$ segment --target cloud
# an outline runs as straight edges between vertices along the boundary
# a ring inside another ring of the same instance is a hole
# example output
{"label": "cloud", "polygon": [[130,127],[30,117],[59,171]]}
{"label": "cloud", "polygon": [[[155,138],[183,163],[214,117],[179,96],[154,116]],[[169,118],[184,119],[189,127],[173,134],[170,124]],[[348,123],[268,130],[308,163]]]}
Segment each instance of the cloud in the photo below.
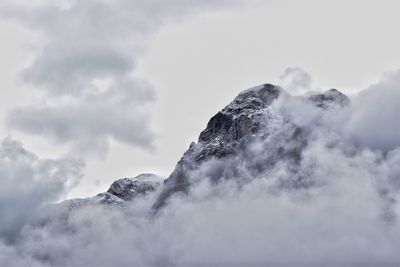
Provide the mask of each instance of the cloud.
{"label": "cloud", "polygon": [[9,114],[10,126],[25,133],[37,135],[59,142],[71,144],[74,150],[93,153],[106,152],[110,139],[130,145],[148,149],[153,148],[155,135],[151,125],[151,108],[156,98],[154,88],[135,77],[135,66],[153,33],[164,24],[184,18],[206,9],[210,10],[234,6],[242,1],[211,0],[203,1],[187,1],[177,0],[165,2],[161,0],[141,1],[115,0],[86,1],[65,1],[61,4],[56,4],[51,1],[43,1],[27,8],[10,2],[3,4],[1,14],[5,17],[11,18],[28,27],[42,36],[43,43],[30,65],[21,74],[23,81],[42,91],[44,95],[41,103],[17,108]]}
{"label": "cloud", "polygon": [[[297,191],[289,190],[276,191],[273,183],[274,175],[261,177],[239,188],[236,183],[226,181],[216,185],[204,179],[193,187],[189,195],[175,197],[157,217],[150,217],[146,211],[154,200],[153,196],[133,202],[130,206],[122,210],[99,206],[89,207],[71,211],[67,217],[53,218],[40,224],[25,227],[14,247],[18,259],[44,266],[80,266],[221,266],[261,264],[265,266],[313,266],[343,264],[348,267],[354,264],[391,264],[399,262],[397,250],[400,236],[397,223],[391,225],[381,218],[381,199],[375,188],[376,158],[372,152],[367,151],[348,157],[339,149],[328,148],[322,140],[314,141],[305,153],[305,168],[315,167],[313,179],[323,179],[324,185],[308,190]],[[398,203],[394,207],[398,217]]]}
{"label": "cloud", "polygon": [[8,113],[7,123],[10,127],[28,133],[46,137],[57,144],[72,143],[74,153],[98,155],[105,155],[108,150],[109,139],[112,139],[126,144],[148,149],[153,147],[154,134],[148,126],[151,119],[150,108],[154,95],[146,82],[128,80],[117,82],[112,88],[101,92],[85,93],[78,98],[74,97],[59,98],[43,105],[28,106],[15,108]]}
{"label": "cloud", "polygon": [[59,200],[70,189],[75,186],[81,177],[81,171],[83,167],[83,163],[76,159],[71,158],[49,159],[43,159],[39,158],[34,154],[24,149],[21,143],[8,137],[1,142],[0,148],[0,238],[8,241],[13,240],[22,227],[34,218],[39,209],[45,204]]}
{"label": "cloud", "polygon": [[304,70],[298,67],[288,67],[280,77],[280,82],[278,83],[290,93],[294,95],[297,95],[306,93],[306,92],[314,90],[312,87],[312,79],[311,75]]}
{"label": "cloud", "polygon": [[395,72],[386,73],[379,82],[375,83],[365,90],[360,92],[355,99],[353,107],[353,114],[346,128],[347,133],[359,144],[382,150],[390,150],[400,146],[400,125],[398,121],[397,115],[400,111],[400,71],[393,71]]}
{"label": "cloud", "polygon": [[[352,116],[352,108],[345,109],[347,116],[338,115],[338,109],[322,110],[297,97],[281,99],[275,102],[270,110],[264,114],[268,124],[268,135],[253,142],[236,155],[206,162],[191,174],[192,185],[188,194],[175,194],[158,214],[152,215],[149,211],[159,192],[138,198],[122,209],[106,206],[89,206],[78,209],[69,209],[61,204],[49,209],[19,231],[17,242],[0,246],[0,263],[8,263],[21,262],[39,266],[223,266],[241,265],[286,266],[312,266],[394,265],[400,262],[397,250],[400,244],[399,218],[400,214],[399,198],[400,180],[400,148],[393,148],[389,152],[358,144],[340,129]],[[287,152],[301,145],[299,160],[293,160]],[[298,126],[304,129],[298,140],[288,139]],[[217,173],[220,177],[218,184],[213,179]],[[389,126],[394,122],[386,120]],[[304,138],[305,143],[297,142]],[[309,115],[305,120],[303,114]]]}

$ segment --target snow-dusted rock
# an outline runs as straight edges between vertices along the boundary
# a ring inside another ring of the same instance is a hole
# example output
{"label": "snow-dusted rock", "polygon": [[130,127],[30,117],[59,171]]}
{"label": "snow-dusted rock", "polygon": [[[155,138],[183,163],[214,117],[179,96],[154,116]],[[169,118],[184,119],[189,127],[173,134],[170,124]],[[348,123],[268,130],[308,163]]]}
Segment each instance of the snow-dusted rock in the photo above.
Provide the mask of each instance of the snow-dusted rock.
{"label": "snow-dusted rock", "polygon": [[152,174],[142,174],[138,176],[133,178],[124,178],[114,181],[110,187],[107,191],[107,193],[119,198],[125,201],[129,201],[135,198],[140,195],[143,195],[147,193],[155,191],[161,184],[163,179],[156,175]]}
{"label": "snow-dusted rock", "polygon": [[89,205],[94,205],[103,204],[111,206],[124,206],[128,202],[133,200],[138,197],[143,196],[156,190],[161,186],[163,180],[164,179],[154,174],[141,174],[133,178],[122,178],[114,181],[110,187],[106,192],[100,193],[95,196],[86,198],[80,198],[70,199],[63,202],[59,204],[65,208],[63,209],[69,210],[78,208]]}
{"label": "snow-dusted rock", "polygon": [[198,146],[201,146],[201,151],[197,156],[197,160],[205,160],[213,156],[222,157],[231,154],[239,143],[248,136],[257,132],[260,126],[260,117],[262,117],[265,110],[274,100],[278,98],[282,91],[280,88],[270,84],[259,86],[245,90],[241,93],[227,106],[210,119],[206,129],[200,134]]}

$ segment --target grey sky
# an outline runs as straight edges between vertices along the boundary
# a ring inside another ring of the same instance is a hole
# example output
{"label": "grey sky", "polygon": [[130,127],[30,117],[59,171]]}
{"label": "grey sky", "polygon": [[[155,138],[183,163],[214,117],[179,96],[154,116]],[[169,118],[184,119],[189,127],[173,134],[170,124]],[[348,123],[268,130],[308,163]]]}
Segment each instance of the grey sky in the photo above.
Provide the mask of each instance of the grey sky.
{"label": "grey sky", "polygon": [[245,5],[240,1],[118,1],[111,4],[107,1],[64,1],[62,8],[50,7],[46,4],[28,4],[20,0],[24,8],[8,7],[2,11],[6,19],[0,21],[0,34],[2,42],[0,52],[1,87],[0,112],[2,123],[0,128],[2,137],[12,134],[38,155],[56,158],[67,153],[82,156],[86,161],[85,177],[71,196],[81,196],[96,193],[105,189],[116,178],[151,171],[164,175],[168,174],[191,141],[195,140],[211,115],[228,103],[242,89],[266,82],[277,82],[288,67],[299,67],[310,73],[314,88],[337,88],[347,92],[360,91],[379,79],[382,73],[400,68],[400,37],[396,33],[400,20],[396,12],[400,7],[399,1],[254,1]]}

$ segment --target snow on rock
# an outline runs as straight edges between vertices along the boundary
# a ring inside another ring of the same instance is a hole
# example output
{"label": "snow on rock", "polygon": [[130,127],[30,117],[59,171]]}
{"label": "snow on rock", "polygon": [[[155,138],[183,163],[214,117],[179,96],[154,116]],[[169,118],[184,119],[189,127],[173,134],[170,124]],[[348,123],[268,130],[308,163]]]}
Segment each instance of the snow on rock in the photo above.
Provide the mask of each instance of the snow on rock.
{"label": "snow on rock", "polygon": [[121,199],[125,201],[129,201],[135,198],[140,195],[143,195],[147,193],[155,191],[161,184],[161,182],[163,179],[156,175],[152,174],[142,174],[133,178],[124,178],[114,181],[110,187],[106,192]]}
{"label": "snow on rock", "polygon": [[125,206],[126,203],[133,200],[138,197],[154,192],[161,186],[163,180],[164,179],[154,174],[141,174],[133,178],[122,178],[114,181],[110,187],[106,192],[100,193],[95,196],[87,198],[80,198],[70,199],[63,202],[59,204],[63,206],[68,210],[74,209],[86,206],[91,205],[103,204],[111,206]]}

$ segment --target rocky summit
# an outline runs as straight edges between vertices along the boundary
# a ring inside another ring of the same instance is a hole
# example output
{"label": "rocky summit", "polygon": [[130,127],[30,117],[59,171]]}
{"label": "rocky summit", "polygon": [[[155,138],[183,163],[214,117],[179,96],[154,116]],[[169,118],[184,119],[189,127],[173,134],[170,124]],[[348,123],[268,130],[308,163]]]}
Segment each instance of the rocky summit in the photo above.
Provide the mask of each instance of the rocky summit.
{"label": "rocky summit", "polygon": [[[170,196],[177,192],[187,192],[191,183],[206,177],[216,182],[221,179],[232,179],[240,177],[238,180],[252,179],[270,170],[279,162],[287,165],[288,171],[293,172],[293,181],[281,181],[287,186],[309,186],[312,181],[306,181],[305,175],[298,171],[296,166],[300,163],[302,148],[306,145],[308,136],[308,129],[304,129],[298,125],[288,116],[279,109],[273,106],[274,102],[280,99],[284,102],[292,99],[323,110],[329,110],[346,106],[350,104],[349,98],[337,90],[333,89],[323,92],[312,93],[305,96],[291,96],[280,87],[270,84],[263,84],[243,91],[229,104],[210,119],[205,130],[201,132],[197,143],[192,143],[179,162],[172,173],[165,181],[161,192],[154,206],[155,210],[164,205]],[[253,177],[244,177],[251,173]]]}

